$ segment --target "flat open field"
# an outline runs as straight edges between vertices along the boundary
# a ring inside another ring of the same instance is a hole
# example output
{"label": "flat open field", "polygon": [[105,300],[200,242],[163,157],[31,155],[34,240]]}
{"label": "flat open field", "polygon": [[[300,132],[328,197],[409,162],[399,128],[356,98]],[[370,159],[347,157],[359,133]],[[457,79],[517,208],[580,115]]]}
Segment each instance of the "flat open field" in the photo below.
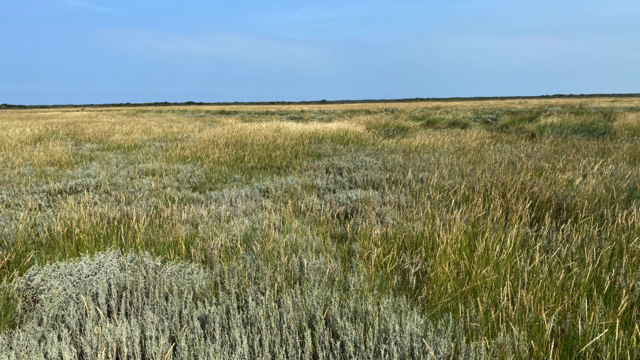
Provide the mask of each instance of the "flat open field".
{"label": "flat open field", "polygon": [[620,359],[640,358],[640,98],[600,98],[590,99],[339,105],[111,108],[0,111],[0,359]]}

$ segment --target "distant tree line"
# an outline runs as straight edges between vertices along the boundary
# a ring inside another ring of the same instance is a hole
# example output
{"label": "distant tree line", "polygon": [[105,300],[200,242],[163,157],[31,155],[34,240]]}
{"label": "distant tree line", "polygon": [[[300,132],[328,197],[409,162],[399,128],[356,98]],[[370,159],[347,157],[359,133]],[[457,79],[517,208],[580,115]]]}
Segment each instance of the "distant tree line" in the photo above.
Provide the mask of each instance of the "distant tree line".
{"label": "distant tree line", "polygon": [[532,96],[507,96],[485,97],[461,97],[439,98],[425,98],[383,99],[343,100],[297,101],[299,102],[287,101],[240,102],[196,102],[192,101],[182,102],[166,102],[136,103],[85,104],[45,105],[26,105],[0,104],[0,109],[40,109],[63,108],[111,107],[144,107],[153,106],[157,107],[166,106],[216,105],[309,105],[332,104],[386,103],[417,102],[440,102],[445,101],[449,102],[464,101],[477,101],[531,99],[580,98],[611,97],[640,97],[640,93],[634,93],[630,94],[563,94]]}

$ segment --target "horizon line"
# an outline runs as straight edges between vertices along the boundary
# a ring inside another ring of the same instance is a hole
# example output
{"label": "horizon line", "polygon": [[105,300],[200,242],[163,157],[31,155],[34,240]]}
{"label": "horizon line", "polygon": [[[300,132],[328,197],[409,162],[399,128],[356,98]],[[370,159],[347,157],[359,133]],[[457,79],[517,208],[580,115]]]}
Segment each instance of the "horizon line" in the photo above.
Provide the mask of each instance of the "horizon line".
{"label": "horizon line", "polygon": [[606,94],[564,94],[542,95],[518,96],[486,96],[464,97],[453,97],[435,98],[431,97],[423,98],[419,97],[413,98],[384,99],[330,100],[314,100],[292,101],[281,100],[265,101],[248,101],[206,102],[187,101],[183,102],[169,102],[165,101],[161,102],[119,103],[83,104],[48,104],[32,105],[10,104],[5,103],[0,105],[0,109],[58,108],[95,107],[129,107],[152,106],[192,106],[197,105],[201,106],[230,105],[309,105],[356,103],[383,103],[406,102],[428,102],[451,101],[479,101],[502,100],[531,99],[576,98],[595,98],[640,97],[640,93],[610,93]]}

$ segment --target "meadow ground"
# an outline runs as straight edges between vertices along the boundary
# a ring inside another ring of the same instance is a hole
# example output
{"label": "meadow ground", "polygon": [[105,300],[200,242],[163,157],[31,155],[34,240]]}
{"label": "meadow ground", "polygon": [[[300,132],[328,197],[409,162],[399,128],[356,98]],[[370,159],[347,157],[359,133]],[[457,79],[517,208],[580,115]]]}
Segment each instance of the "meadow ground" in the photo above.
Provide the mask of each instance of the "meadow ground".
{"label": "meadow ground", "polygon": [[458,359],[638,359],[640,350],[640,98],[290,106],[255,106],[26,110],[0,110],[0,359],[400,359],[417,358]]}

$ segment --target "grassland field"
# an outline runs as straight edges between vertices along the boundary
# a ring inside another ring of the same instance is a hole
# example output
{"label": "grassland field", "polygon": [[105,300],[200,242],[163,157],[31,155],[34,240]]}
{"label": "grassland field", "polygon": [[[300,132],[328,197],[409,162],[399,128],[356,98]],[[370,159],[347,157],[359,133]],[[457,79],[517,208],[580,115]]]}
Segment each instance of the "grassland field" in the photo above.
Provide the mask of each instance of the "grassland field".
{"label": "grassland field", "polygon": [[640,359],[640,99],[634,98],[569,99],[288,106],[215,106],[10,110],[0,110],[0,359],[578,359]]}

